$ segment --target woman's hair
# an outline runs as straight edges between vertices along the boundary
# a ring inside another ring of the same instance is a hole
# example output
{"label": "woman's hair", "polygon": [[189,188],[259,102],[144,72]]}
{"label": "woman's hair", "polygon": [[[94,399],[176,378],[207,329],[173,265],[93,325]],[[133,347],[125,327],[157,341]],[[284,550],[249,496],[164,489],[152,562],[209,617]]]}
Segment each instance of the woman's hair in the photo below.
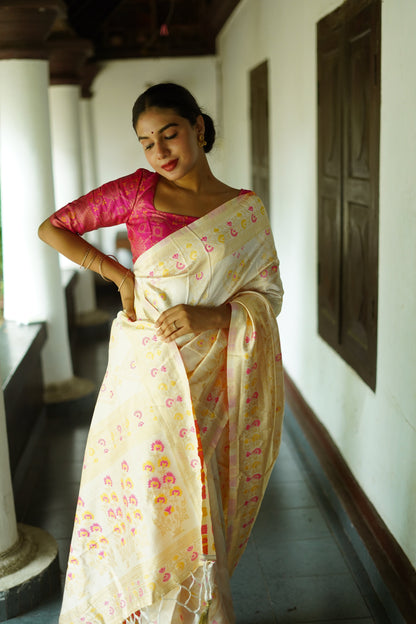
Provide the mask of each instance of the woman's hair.
{"label": "woman's hair", "polygon": [[188,120],[193,127],[199,115],[203,116],[205,127],[205,133],[204,138],[207,144],[203,147],[206,154],[211,150],[215,140],[215,130],[212,118],[208,115],[202,112],[194,97],[187,89],[179,85],[172,83],[161,83],[152,86],[139,96],[135,102],[132,111],[132,118],[133,128],[136,129],[136,125],[140,115],[150,108],[154,107],[164,109],[170,109],[175,110],[176,114]]}

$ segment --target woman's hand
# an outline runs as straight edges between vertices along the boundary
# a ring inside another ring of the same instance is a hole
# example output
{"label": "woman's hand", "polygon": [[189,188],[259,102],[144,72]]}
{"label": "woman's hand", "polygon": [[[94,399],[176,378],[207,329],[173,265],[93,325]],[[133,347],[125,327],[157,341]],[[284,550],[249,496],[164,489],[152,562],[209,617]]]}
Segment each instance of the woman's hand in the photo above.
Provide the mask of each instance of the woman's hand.
{"label": "woman's hand", "polygon": [[127,271],[124,275],[122,279],[118,288],[120,293],[124,313],[126,314],[131,321],[136,321],[136,316],[134,306],[134,290],[135,280],[134,275],[131,271]]}
{"label": "woman's hand", "polygon": [[179,337],[189,333],[197,333],[211,329],[228,328],[230,324],[231,314],[231,308],[230,304],[226,304],[216,307],[192,306],[184,304],[179,304],[167,310],[160,315],[156,322],[157,335],[164,341],[169,342]]}

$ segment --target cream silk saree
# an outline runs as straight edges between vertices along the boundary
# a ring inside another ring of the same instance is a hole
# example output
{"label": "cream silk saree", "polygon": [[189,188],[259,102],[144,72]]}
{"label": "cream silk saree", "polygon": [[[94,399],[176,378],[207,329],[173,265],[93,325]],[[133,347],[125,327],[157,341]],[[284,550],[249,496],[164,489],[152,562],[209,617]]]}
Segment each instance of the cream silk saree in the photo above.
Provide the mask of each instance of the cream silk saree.
{"label": "cream silk saree", "polygon": [[[282,295],[278,261],[266,212],[258,197],[251,192],[239,196],[165,238],[140,256],[134,265],[136,322],[131,322],[122,311],[114,321],[110,341],[108,368],[100,391],[87,442],[66,581],[60,624],[120,624],[124,621],[141,623],[230,624],[234,621],[228,579],[243,552],[260,505],[279,448],[283,413],[283,384],[281,354],[276,318],[280,310]],[[162,311],[179,303],[214,307],[228,301],[232,306],[230,330],[214,330],[164,343],[156,336],[154,322]]]}

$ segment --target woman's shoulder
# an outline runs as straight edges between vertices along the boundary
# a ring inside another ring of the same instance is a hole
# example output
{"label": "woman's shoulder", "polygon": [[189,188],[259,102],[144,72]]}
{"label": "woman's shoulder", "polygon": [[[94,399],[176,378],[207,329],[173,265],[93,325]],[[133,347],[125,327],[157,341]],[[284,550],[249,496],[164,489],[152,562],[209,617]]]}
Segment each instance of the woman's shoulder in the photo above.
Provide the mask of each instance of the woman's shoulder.
{"label": "woman's shoulder", "polygon": [[113,181],[120,184],[131,183],[138,183],[147,182],[157,177],[156,173],[149,170],[143,168],[139,168],[133,172],[120,177]]}
{"label": "woman's shoulder", "polygon": [[233,187],[217,179],[217,192],[221,192],[224,196],[228,195],[230,197],[238,197],[250,195],[254,196],[256,195],[253,190],[239,187]]}
{"label": "woman's shoulder", "polygon": [[124,196],[128,196],[133,200],[144,193],[146,191],[154,187],[157,183],[158,174],[143,168],[140,168],[133,172],[120,177],[104,185],[102,188],[107,189],[111,192],[115,192]]}
{"label": "woman's shoulder", "polygon": [[253,210],[253,207],[261,213],[267,215],[267,208],[264,203],[262,199],[254,190],[247,189],[241,188],[238,198],[241,206],[246,206],[249,210]]}

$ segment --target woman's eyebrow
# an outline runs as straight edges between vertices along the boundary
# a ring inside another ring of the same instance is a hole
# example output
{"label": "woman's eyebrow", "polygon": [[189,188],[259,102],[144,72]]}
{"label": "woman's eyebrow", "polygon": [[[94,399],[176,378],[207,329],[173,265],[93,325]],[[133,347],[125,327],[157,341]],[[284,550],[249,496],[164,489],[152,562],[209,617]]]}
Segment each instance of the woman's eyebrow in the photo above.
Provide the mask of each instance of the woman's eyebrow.
{"label": "woman's eyebrow", "polygon": [[[167,129],[171,127],[175,127],[179,125],[180,124],[172,122],[170,123],[169,123],[164,126],[157,131],[157,134],[161,134],[162,133]],[[140,141],[145,139],[149,139],[151,137],[143,136],[139,136],[138,139]]]}

